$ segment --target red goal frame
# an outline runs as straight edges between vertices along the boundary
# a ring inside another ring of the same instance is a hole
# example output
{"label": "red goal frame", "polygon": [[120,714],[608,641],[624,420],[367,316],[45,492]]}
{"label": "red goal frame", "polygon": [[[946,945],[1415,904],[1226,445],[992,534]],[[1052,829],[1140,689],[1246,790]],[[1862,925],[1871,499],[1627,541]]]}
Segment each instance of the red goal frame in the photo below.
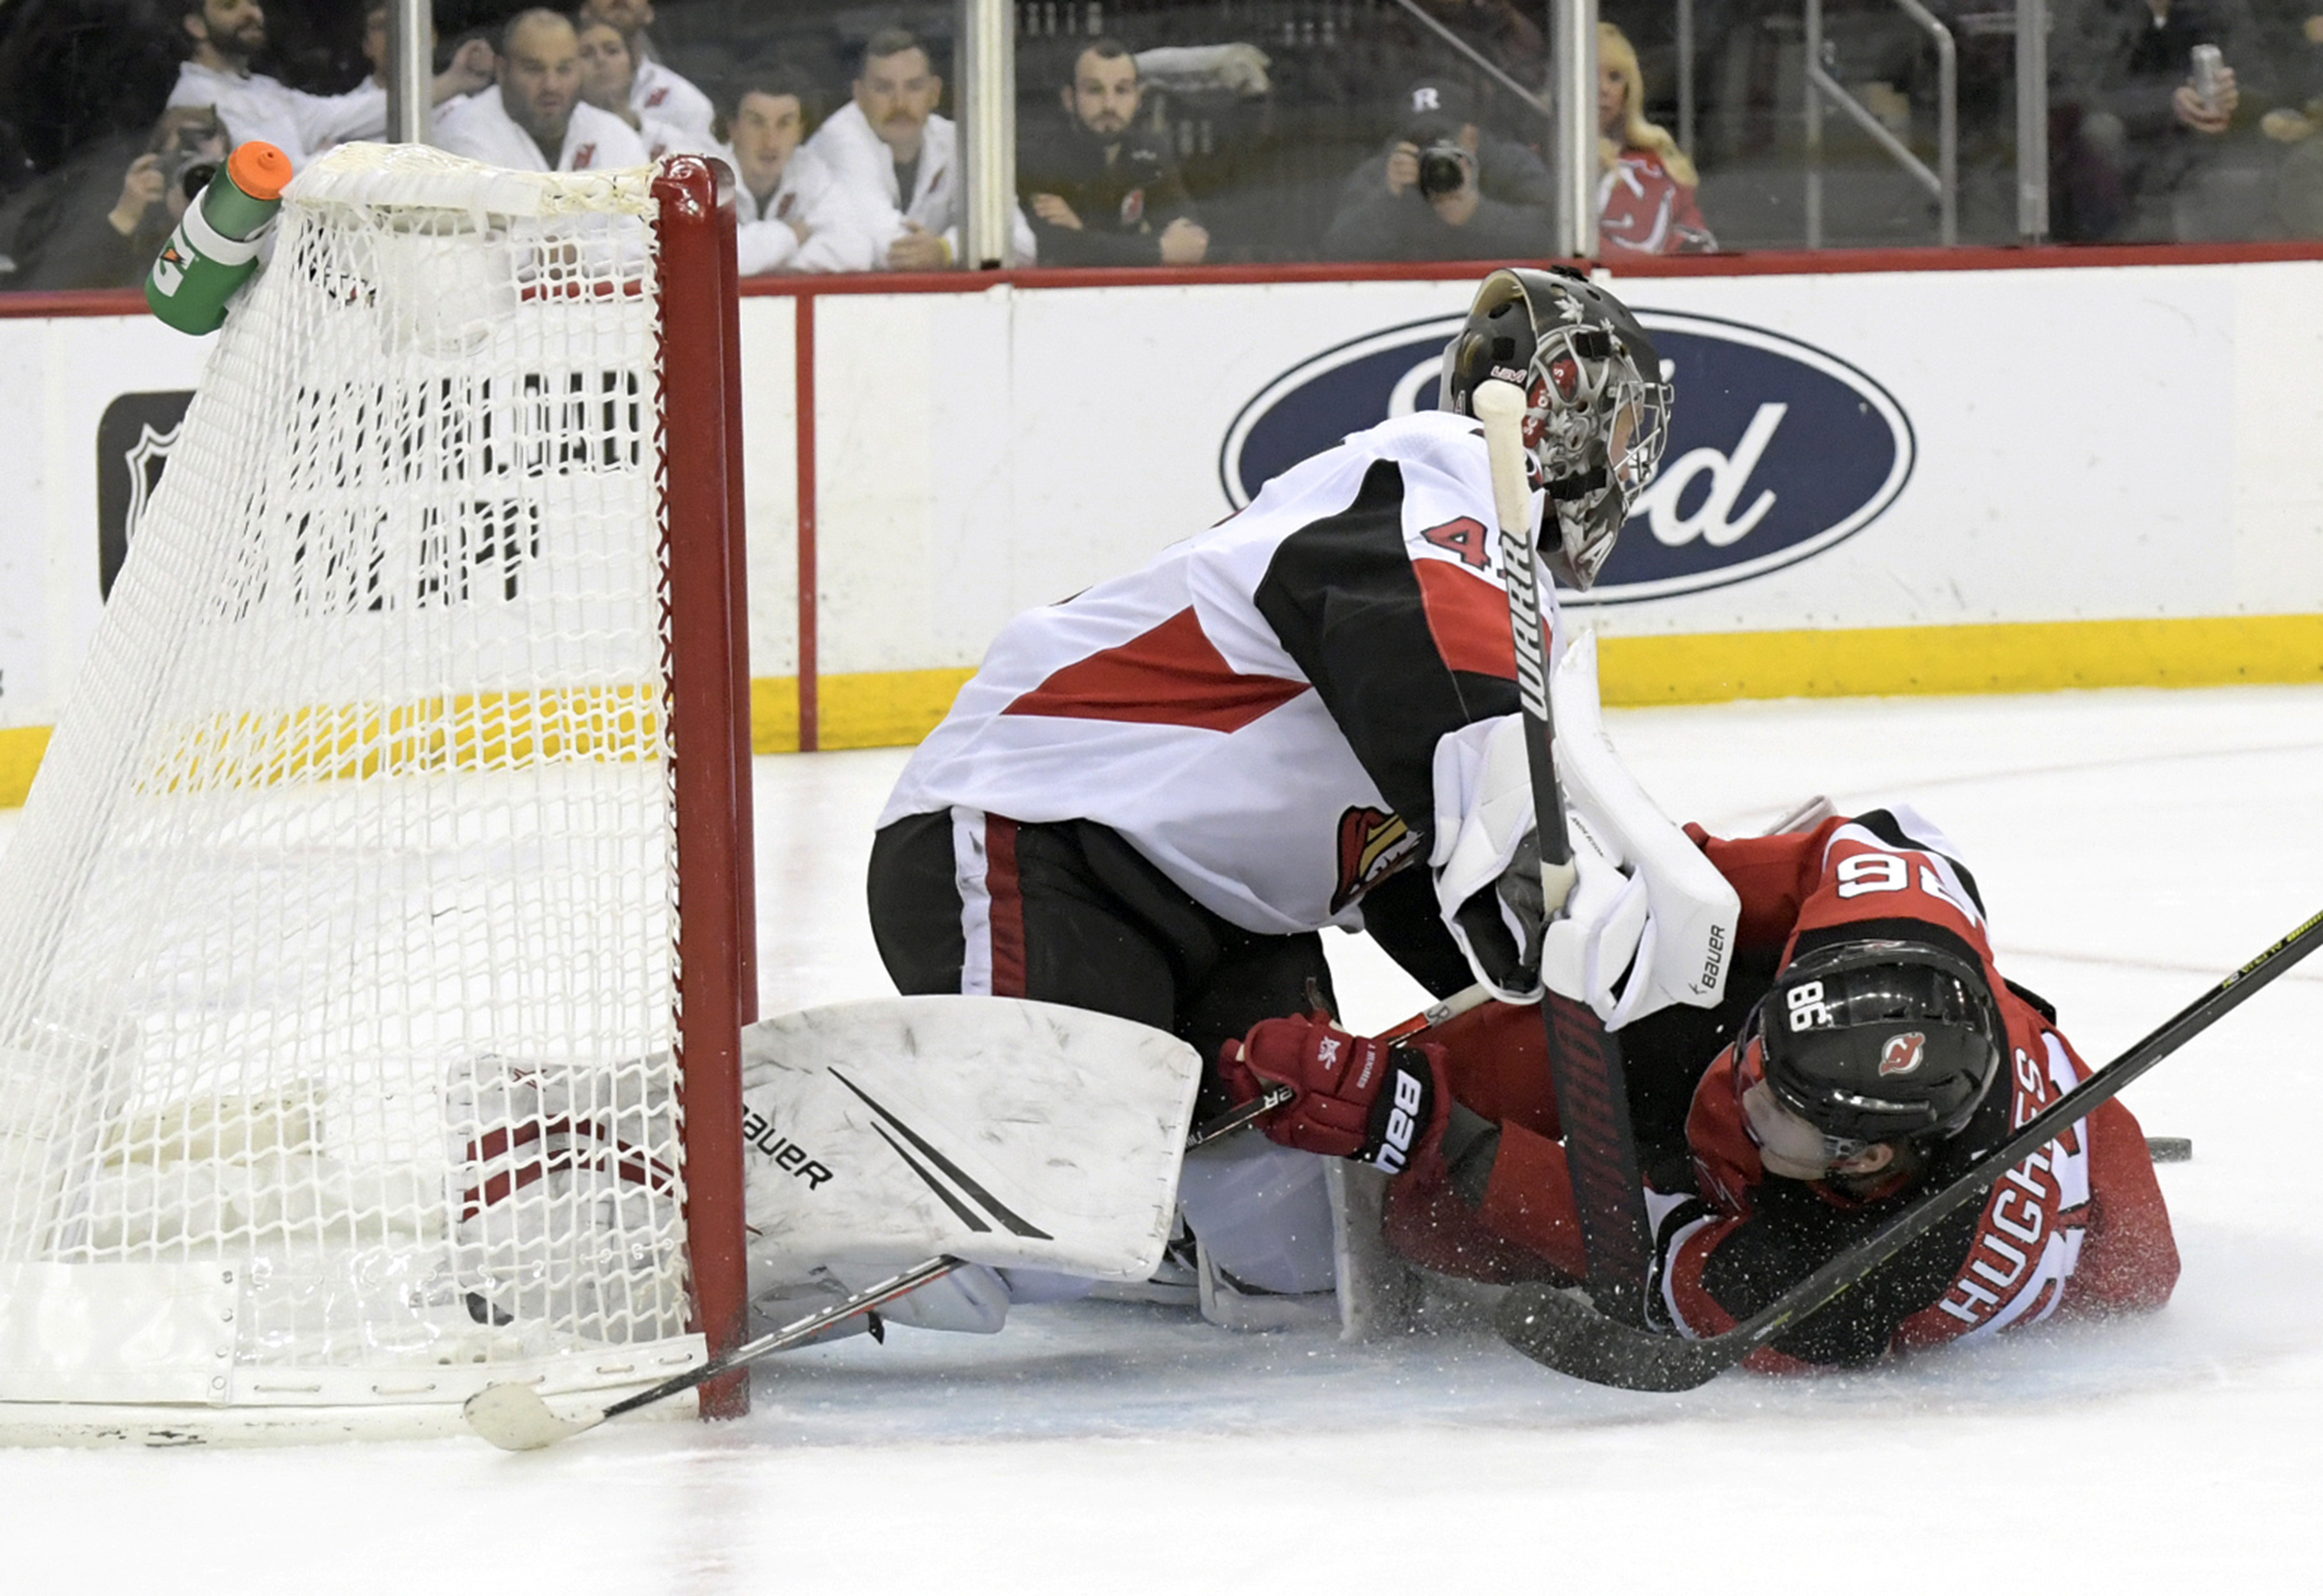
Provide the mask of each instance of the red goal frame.
{"label": "red goal frame", "polygon": [[[670,711],[678,907],[676,1044],[685,1160],[686,1222],[694,1324],[714,1358],[745,1339],[748,1307],[739,1029],[757,1018],[748,629],[736,230],[731,177],[722,163],[686,155],[665,161],[650,189],[656,203],[661,332],[660,499],[666,555],[664,630]],[[735,1417],[749,1410],[748,1371],[737,1371],[698,1388],[703,1418]]]}

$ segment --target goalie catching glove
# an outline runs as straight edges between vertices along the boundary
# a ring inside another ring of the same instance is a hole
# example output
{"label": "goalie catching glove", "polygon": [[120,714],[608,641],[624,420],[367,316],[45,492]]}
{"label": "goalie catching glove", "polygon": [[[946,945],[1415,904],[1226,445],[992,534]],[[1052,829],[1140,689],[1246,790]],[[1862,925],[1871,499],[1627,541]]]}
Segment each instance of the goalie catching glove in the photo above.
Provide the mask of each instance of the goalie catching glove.
{"label": "goalie catching glove", "polygon": [[1556,765],[1567,812],[1575,885],[1562,904],[1548,904],[1542,886],[1523,721],[1515,716],[1470,725],[1439,741],[1434,770],[1437,813],[1445,818],[1431,862],[1443,917],[1481,981],[1505,1003],[1538,1003],[1544,981],[1560,995],[1586,1004],[1612,1029],[1675,1004],[1712,1008],[1722,1000],[1740,906],[1734,889],[1624,769],[1601,724],[1593,637],[1585,634],[1566,650],[1552,675]]}
{"label": "goalie catching glove", "polygon": [[1445,1078],[1442,1049],[1432,1043],[1394,1042],[1356,1036],[1336,1026],[1327,1014],[1262,1021],[1243,1040],[1226,1043],[1219,1059],[1220,1075],[1240,1103],[1256,1098],[1273,1084],[1288,1085],[1297,1096],[1255,1123],[1270,1139],[1291,1148],[1370,1163],[1392,1175],[1432,1154],[1440,1139],[1451,1099]]}

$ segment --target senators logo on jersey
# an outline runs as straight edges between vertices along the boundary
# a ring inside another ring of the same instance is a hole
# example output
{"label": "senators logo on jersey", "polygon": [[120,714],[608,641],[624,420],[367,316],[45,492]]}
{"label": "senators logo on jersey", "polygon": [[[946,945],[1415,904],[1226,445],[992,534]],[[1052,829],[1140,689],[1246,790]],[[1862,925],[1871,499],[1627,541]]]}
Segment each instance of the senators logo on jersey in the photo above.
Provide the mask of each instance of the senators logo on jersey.
{"label": "senators logo on jersey", "polygon": [[1419,839],[1400,816],[1373,807],[1352,807],[1344,812],[1338,823],[1338,881],[1329,906],[1335,914],[1409,861],[1416,850]]}

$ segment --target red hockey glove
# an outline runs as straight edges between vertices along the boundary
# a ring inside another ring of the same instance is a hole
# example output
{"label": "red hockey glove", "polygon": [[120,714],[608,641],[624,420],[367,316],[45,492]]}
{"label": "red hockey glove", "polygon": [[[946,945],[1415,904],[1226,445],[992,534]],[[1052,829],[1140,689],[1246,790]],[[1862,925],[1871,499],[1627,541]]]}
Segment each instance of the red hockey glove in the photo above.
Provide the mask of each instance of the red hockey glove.
{"label": "red hockey glove", "polygon": [[1392,1175],[1412,1165],[1439,1142],[1450,1102],[1441,1047],[1431,1043],[1390,1043],[1353,1035],[1321,1015],[1262,1021],[1241,1041],[1226,1043],[1219,1060],[1222,1078],[1242,1102],[1258,1096],[1272,1083],[1288,1084],[1299,1095],[1256,1122],[1268,1137],[1287,1146],[1374,1164]]}

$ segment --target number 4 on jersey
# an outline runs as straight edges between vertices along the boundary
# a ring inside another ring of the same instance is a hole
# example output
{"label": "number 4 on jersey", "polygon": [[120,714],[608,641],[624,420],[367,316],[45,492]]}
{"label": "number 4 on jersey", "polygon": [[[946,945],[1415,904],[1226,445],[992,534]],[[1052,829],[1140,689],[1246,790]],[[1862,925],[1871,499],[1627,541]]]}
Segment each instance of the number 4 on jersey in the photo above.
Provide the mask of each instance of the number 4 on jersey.
{"label": "number 4 on jersey", "polygon": [[1462,517],[1422,531],[1421,537],[1428,544],[1450,551],[1470,568],[1481,570],[1489,566],[1488,528],[1473,518]]}

